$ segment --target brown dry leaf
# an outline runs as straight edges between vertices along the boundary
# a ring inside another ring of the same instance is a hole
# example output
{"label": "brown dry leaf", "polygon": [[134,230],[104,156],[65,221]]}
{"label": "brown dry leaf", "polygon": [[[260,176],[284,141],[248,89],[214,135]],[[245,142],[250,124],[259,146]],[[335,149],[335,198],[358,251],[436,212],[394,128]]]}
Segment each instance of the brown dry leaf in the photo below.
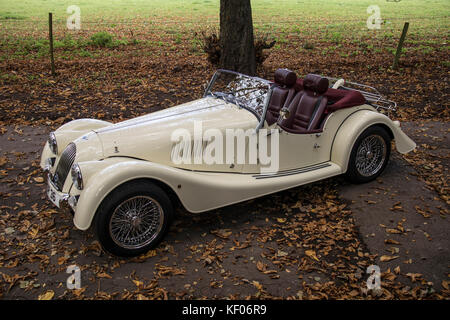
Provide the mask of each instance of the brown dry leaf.
{"label": "brown dry leaf", "polygon": [[307,250],[306,249],[305,254],[308,256],[312,258],[317,261],[319,261],[319,259],[318,259],[314,250]]}
{"label": "brown dry leaf", "polygon": [[228,239],[229,237],[232,233],[231,229],[217,229],[219,230],[214,230],[210,232],[213,234],[214,234],[219,237],[224,239]]}
{"label": "brown dry leaf", "polygon": [[59,258],[58,259],[58,265],[62,265],[62,264],[66,263],[66,262],[69,258],[64,256]]}
{"label": "brown dry leaf", "polygon": [[33,180],[38,183],[43,183],[44,182],[44,178],[42,177],[34,177]]}
{"label": "brown dry leaf", "polygon": [[391,233],[397,234],[401,234],[402,232],[400,230],[396,229],[386,229],[386,232]]}
{"label": "brown dry leaf", "polygon": [[391,244],[400,245],[400,242],[397,241],[392,239],[386,239],[384,240],[385,244]]}
{"label": "brown dry leaf", "polygon": [[257,268],[260,272],[264,272],[265,268],[264,264],[260,261],[258,261],[256,265]]}
{"label": "brown dry leaf", "polygon": [[397,266],[394,270],[395,274],[400,274],[400,266]]}
{"label": "brown dry leaf", "polygon": [[384,255],[380,257],[380,261],[383,262],[385,262],[393,260],[399,258],[399,256],[390,256]]}
{"label": "brown dry leaf", "polygon": [[98,273],[97,276],[99,278],[106,278],[111,279],[112,277],[108,274],[105,272],[100,272],[102,273]]}
{"label": "brown dry leaf", "polygon": [[139,288],[142,288],[144,283],[141,281],[133,279],[134,280],[132,280],[135,285]]}
{"label": "brown dry leaf", "polygon": [[412,279],[410,280],[413,282],[417,281],[416,280],[416,278],[418,278],[422,277],[422,274],[416,273],[407,273],[406,276]]}
{"label": "brown dry leaf", "polygon": [[79,297],[85,292],[86,288],[87,287],[82,287],[84,288],[76,289],[72,291],[75,296]]}
{"label": "brown dry leaf", "polygon": [[39,295],[38,300],[51,300],[54,296],[54,292],[53,290],[49,290],[43,294]]}
{"label": "brown dry leaf", "polygon": [[258,281],[253,281],[252,283],[258,290],[262,290],[263,287],[262,286]]}

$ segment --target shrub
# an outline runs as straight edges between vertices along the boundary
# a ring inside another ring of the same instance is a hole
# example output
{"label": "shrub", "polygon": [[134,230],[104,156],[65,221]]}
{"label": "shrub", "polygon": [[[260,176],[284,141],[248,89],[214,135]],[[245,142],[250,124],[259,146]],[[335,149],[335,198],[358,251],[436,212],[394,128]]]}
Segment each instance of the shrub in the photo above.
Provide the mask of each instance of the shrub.
{"label": "shrub", "polygon": [[100,47],[109,47],[113,45],[113,35],[112,35],[107,32],[99,32],[91,36],[91,44]]}
{"label": "shrub", "polygon": [[310,42],[306,42],[303,44],[303,48],[307,50],[311,50],[314,49],[314,44]]}
{"label": "shrub", "polygon": [[[217,30],[205,30],[197,34],[196,32],[195,37],[200,36],[199,45],[201,42],[203,51],[208,54],[208,59],[213,65],[217,66],[220,62],[221,50],[220,44],[219,33]],[[268,34],[263,34],[255,33],[254,42],[256,63],[257,67],[262,65],[262,64],[268,56],[270,54],[264,51],[265,50],[274,47],[276,41],[269,39]]]}

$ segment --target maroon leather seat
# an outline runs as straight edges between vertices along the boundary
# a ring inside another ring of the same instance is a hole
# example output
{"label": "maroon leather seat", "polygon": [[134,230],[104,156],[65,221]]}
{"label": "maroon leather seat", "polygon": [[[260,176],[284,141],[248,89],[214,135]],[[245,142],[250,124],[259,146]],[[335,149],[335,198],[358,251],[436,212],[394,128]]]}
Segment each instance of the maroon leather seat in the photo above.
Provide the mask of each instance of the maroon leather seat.
{"label": "maroon leather seat", "polygon": [[288,106],[289,114],[289,118],[280,120],[279,125],[286,131],[293,133],[307,133],[320,131],[319,127],[322,121],[325,109],[326,111],[328,99],[324,95],[328,88],[329,82],[327,78],[324,78],[318,75],[308,74],[304,79],[302,83],[298,80],[296,85],[297,89],[301,89],[302,86],[304,91],[299,91],[292,100]]}
{"label": "maroon leather seat", "polygon": [[269,103],[266,115],[266,120],[269,125],[276,123],[279,117],[280,110],[284,107],[288,105],[294,95],[295,91],[293,87],[295,85],[297,78],[296,74],[294,72],[287,69],[277,69],[274,75],[275,85],[273,89],[272,95]]}

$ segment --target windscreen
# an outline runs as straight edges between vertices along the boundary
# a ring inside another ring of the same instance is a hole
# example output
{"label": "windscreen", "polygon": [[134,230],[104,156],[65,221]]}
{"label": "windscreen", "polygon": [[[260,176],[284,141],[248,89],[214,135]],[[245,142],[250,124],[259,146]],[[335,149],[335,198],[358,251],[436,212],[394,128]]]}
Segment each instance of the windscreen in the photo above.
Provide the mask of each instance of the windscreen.
{"label": "windscreen", "polygon": [[260,78],[247,76],[245,75],[229,71],[221,70],[216,73],[210,83],[204,96],[211,96],[218,99],[222,99],[230,103],[233,103],[252,112],[261,120],[264,111],[265,101],[270,89],[270,83],[266,80]]}

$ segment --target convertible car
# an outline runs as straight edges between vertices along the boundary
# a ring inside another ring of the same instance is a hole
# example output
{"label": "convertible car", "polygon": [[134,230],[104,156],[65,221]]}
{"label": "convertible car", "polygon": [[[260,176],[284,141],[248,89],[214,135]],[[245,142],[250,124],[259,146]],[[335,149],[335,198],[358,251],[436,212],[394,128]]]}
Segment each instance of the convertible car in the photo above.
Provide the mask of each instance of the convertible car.
{"label": "convertible car", "polygon": [[[375,88],[312,74],[300,78],[290,70],[278,68],[272,81],[224,70],[217,70],[200,99],[115,124],[93,119],[82,119],[68,122],[50,134],[42,153],[41,166],[46,172],[49,199],[57,206],[68,205],[73,215],[73,222],[78,229],[85,230],[92,225],[104,249],[117,256],[133,256],[142,254],[161,241],[174,217],[174,204],[181,203],[188,212],[196,213],[206,211],[342,174],[355,183],[369,182],[379,176],[387,165],[391,150],[391,141],[395,139],[395,147],[401,154],[415,149],[415,143],[402,132],[399,122],[390,120],[385,114],[395,109],[396,104],[383,98]],[[244,138],[225,155],[221,156],[219,149],[243,134]],[[264,148],[270,149],[271,165],[258,152]],[[207,161],[201,157],[202,152],[214,158]],[[228,140],[229,134],[241,133]],[[195,139],[185,140],[187,136]]]}

